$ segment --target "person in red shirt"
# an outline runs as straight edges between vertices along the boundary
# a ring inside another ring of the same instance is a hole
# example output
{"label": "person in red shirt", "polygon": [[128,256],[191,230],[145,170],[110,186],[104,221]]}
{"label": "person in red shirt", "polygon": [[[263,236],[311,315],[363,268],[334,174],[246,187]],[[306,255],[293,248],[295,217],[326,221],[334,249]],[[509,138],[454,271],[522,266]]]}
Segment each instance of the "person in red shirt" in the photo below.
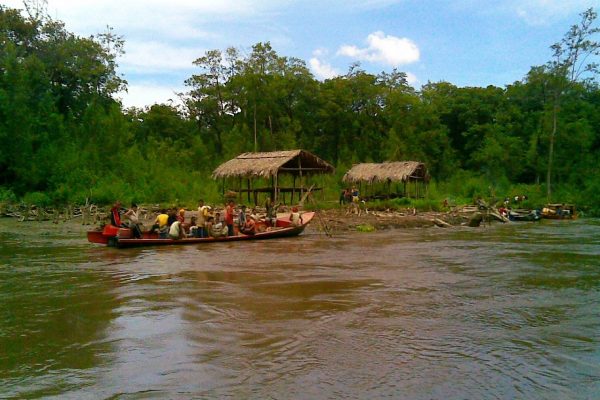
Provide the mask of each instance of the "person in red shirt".
{"label": "person in red shirt", "polygon": [[234,208],[235,204],[233,200],[229,200],[225,210],[225,222],[227,226],[228,230],[228,236],[234,236]]}
{"label": "person in red shirt", "polygon": [[119,200],[116,200],[113,206],[110,211],[111,212],[110,216],[112,225],[117,227],[121,227],[121,223],[120,214],[121,204]]}
{"label": "person in red shirt", "polygon": [[183,224],[185,220],[185,210],[184,208],[180,208],[177,215],[177,220],[181,222]]}

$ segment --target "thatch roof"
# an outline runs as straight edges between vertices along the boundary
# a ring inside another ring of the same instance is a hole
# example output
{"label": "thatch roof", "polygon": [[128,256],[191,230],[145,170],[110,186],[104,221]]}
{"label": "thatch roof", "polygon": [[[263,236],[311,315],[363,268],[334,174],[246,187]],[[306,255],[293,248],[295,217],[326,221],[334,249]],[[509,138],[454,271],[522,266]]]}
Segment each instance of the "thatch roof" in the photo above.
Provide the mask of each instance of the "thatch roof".
{"label": "thatch roof", "polygon": [[257,178],[268,178],[279,173],[286,173],[295,175],[299,175],[298,167],[300,162],[303,174],[326,173],[332,173],[334,170],[333,166],[311,153],[303,150],[291,150],[289,151],[261,152],[257,153],[244,153],[231,160],[224,163],[214,170],[212,175],[214,179],[229,177]]}
{"label": "thatch roof", "polygon": [[399,162],[369,163],[363,163],[355,165],[346,173],[342,179],[345,182],[354,182],[365,181],[370,183],[387,181],[398,182],[402,182],[418,180],[428,181],[429,177],[425,164],[414,161],[401,161]]}

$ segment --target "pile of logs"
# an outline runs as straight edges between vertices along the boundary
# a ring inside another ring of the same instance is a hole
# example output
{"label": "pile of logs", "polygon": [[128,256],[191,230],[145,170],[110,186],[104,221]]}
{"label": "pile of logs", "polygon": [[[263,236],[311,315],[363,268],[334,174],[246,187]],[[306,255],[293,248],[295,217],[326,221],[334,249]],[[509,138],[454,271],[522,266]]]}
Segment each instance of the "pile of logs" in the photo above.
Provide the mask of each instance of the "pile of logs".
{"label": "pile of logs", "polygon": [[482,201],[477,205],[467,205],[455,207],[450,211],[450,215],[454,218],[462,219],[465,224],[471,227],[477,227],[483,222],[490,222],[495,220],[503,222],[509,222],[508,218],[501,214],[496,207]]}
{"label": "pile of logs", "polygon": [[85,225],[94,224],[104,219],[108,216],[108,212],[92,204],[82,206],[76,205],[57,208],[51,207],[41,207],[34,205],[18,204],[20,205],[0,205],[0,217],[8,217],[17,218],[20,222],[33,221],[51,221],[55,223],[68,221],[77,218],[81,218],[82,224]]}

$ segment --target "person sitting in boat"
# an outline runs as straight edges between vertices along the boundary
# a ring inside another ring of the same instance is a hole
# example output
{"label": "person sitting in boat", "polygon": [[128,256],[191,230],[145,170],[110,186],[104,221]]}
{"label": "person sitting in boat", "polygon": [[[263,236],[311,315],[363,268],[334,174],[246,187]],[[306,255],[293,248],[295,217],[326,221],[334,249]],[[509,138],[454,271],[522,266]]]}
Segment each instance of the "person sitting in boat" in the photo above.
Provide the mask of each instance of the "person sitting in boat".
{"label": "person sitting in boat", "polygon": [[302,218],[297,207],[293,207],[292,209],[292,213],[290,215],[290,221],[291,225],[296,226],[300,226],[302,223]]}
{"label": "person sitting in boat", "polygon": [[238,215],[238,227],[240,232],[246,223],[248,218],[246,214],[246,209],[248,208],[244,205],[241,205],[239,214]]}
{"label": "person sitting in boat", "polygon": [[197,223],[197,219],[196,215],[191,217],[190,225],[188,229],[188,237],[196,237],[196,238],[200,237],[199,227],[198,227]]}
{"label": "person sitting in boat", "polygon": [[205,222],[205,231],[207,235],[206,237],[210,237],[212,233],[212,231],[214,224],[214,217],[212,216],[208,216]]}
{"label": "person sitting in boat", "polygon": [[181,221],[177,220],[176,221],[172,223],[169,229],[169,233],[168,235],[170,239],[177,240],[184,238],[186,234],[185,235],[185,230]]}
{"label": "person sitting in boat", "polygon": [[170,226],[173,225],[171,224],[178,220],[178,211],[177,207],[174,207],[168,210],[168,219],[167,223],[169,227]]}
{"label": "person sitting in boat", "polygon": [[158,231],[159,235],[159,238],[166,238],[168,233],[169,223],[168,225],[169,216],[166,209],[161,209],[160,213],[156,218],[150,232]]}
{"label": "person sitting in boat", "polygon": [[138,207],[136,203],[132,203],[130,208],[124,215],[129,221],[128,225],[131,230],[134,237],[138,239],[142,238],[142,232],[140,227]]}
{"label": "person sitting in boat", "polygon": [[121,202],[118,200],[116,200],[113,206],[110,211],[110,216],[112,226],[121,227],[123,226],[121,221],[120,214],[121,206]]}
{"label": "person sitting in boat", "polygon": [[246,220],[244,224],[240,226],[240,232],[241,232],[246,235],[255,235],[257,215],[251,214]]}
{"label": "person sitting in boat", "polygon": [[221,219],[221,214],[217,212],[218,213],[215,213],[214,221],[211,228],[210,233],[211,236],[216,238],[219,237],[227,236],[228,232],[228,228],[223,222]]}
{"label": "person sitting in boat", "polygon": [[177,220],[178,220],[182,223],[184,223],[185,219],[185,212],[187,211],[183,207],[179,209],[177,214],[176,216]]}

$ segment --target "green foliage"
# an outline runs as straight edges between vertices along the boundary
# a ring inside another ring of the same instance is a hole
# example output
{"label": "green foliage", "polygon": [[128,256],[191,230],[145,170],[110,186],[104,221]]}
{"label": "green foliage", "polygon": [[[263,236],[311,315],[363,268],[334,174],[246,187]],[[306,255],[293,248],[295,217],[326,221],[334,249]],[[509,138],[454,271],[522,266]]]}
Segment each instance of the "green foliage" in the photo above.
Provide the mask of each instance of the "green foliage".
{"label": "green foliage", "polygon": [[418,210],[423,211],[440,211],[443,203],[439,202],[437,199],[433,199],[425,198],[423,199],[415,199],[412,203],[413,207]]}
{"label": "green foliage", "polygon": [[17,198],[13,191],[4,187],[0,187],[0,203],[15,203],[17,200]]}
{"label": "green foliage", "polygon": [[376,229],[373,225],[369,224],[360,224],[356,226],[356,231],[359,232],[364,233],[368,233],[376,231]]}
{"label": "green foliage", "polygon": [[50,197],[45,193],[41,192],[32,192],[26,194],[23,198],[23,203],[30,205],[35,205],[39,207],[45,207],[51,205],[52,201]]}

